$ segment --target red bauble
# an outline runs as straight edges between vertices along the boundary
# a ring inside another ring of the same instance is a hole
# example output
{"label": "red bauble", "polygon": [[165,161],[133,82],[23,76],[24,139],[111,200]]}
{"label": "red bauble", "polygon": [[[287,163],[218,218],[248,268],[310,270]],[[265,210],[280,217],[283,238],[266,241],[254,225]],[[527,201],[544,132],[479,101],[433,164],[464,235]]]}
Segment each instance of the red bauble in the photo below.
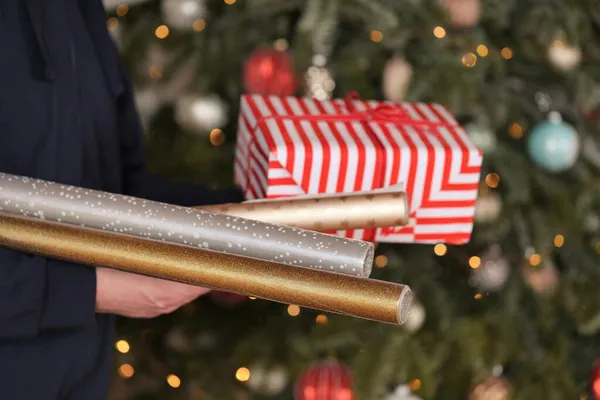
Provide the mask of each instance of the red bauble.
{"label": "red bauble", "polygon": [[217,291],[211,291],[209,296],[213,301],[221,306],[228,307],[233,307],[238,305],[244,302],[248,297],[232,293]]}
{"label": "red bauble", "polygon": [[354,400],[354,395],[352,389],[352,378],[349,369],[345,366],[335,361],[323,361],[315,364],[303,372],[296,384],[295,393],[295,400]]}
{"label": "red bauble", "polygon": [[294,94],[298,87],[298,80],[295,74],[293,60],[289,53],[272,49],[258,49],[253,52],[246,61],[244,68],[244,83],[247,91],[264,95],[289,96]]}
{"label": "red bauble", "polygon": [[599,358],[596,362],[592,371],[591,380],[591,390],[593,397],[594,395],[593,400],[600,400],[600,360]]}

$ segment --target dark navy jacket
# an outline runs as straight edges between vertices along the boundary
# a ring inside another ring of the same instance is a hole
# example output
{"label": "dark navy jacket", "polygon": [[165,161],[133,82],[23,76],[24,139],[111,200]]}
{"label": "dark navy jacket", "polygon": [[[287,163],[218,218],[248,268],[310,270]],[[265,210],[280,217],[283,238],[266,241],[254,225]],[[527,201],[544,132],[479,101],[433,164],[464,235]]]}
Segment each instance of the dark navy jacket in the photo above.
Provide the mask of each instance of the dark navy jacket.
{"label": "dark navy jacket", "polygon": [[[119,62],[117,51],[106,29],[106,15],[100,0],[0,0],[0,171],[183,205],[195,205],[243,200],[237,190],[212,192],[200,187],[164,182],[146,173],[141,130],[134,106],[131,86]],[[114,320],[112,316],[95,314],[95,271],[91,268],[23,254],[0,248],[0,400],[98,400],[106,398]]]}

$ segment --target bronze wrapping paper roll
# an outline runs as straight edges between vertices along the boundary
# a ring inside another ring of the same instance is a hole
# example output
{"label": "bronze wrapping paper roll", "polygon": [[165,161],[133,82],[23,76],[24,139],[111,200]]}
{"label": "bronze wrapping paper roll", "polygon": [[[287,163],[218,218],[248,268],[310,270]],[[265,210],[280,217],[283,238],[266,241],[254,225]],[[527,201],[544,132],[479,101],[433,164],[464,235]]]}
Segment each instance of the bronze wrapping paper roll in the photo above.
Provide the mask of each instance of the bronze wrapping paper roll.
{"label": "bronze wrapping paper roll", "polygon": [[371,193],[351,193],[331,195],[308,196],[280,199],[253,201],[237,204],[225,204],[214,206],[204,206],[199,208],[205,210],[258,221],[318,231],[332,231],[352,229],[368,229],[407,225],[409,218],[409,209],[406,193],[400,190],[392,191],[375,191]]}
{"label": "bronze wrapping paper roll", "polygon": [[0,213],[0,246],[24,252],[95,266],[103,266],[139,274],[183,282],[217,290],[221,290],[264,299],[391,324],[403,324],[407,319],[412,298],[410,287],[404,285],[299,267],[292,267],[278,263],[152,240],[9,214]]}
{"label": "bronze wrapping paper roll", "polygon": [[267,260],[294,266],[312,268],[367,278],[371,273],[374,255],[374,247],[372,243],[291,227],[271,224],[218,213],[167,204],[143,199],[20,176],[0,173],[0,212],[36,218],[160,241],[208,249],[214,251]]}

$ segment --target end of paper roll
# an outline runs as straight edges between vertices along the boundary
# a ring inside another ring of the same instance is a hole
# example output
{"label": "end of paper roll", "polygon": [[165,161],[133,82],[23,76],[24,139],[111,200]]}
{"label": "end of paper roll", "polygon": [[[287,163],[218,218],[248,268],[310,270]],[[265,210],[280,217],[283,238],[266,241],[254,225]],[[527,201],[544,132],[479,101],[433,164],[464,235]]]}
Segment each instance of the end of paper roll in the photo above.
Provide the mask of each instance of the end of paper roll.
{"label": "end of paper roll", "polygon": [[398,314],[398,323],[401,325],[405,323],[408,319],[410,312],[413,297],[411,289],[405,285],[400,295],[399,301]]}
{"label": "end of paper roll", "polygon": [[362,277],[365,278],[369,278],[372,272],[373,264],[374,264],[375,252],[375,246],[371,243],[369,243],[369,247],[365,257],[364,264],[363,273]]}

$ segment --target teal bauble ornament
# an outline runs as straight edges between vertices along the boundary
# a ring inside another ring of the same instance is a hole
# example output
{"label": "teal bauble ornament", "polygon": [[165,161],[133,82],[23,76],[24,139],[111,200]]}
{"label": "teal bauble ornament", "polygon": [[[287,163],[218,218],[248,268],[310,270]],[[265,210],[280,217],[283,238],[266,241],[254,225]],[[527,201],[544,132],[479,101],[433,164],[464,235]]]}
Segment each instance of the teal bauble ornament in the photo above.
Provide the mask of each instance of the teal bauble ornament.
{"label": "teal bauble ornament", "polygon": [[562,121],[560,114],[554,112],[549,115],[548,120],[535,126],[530,133],[527,145],[527,149],[530,157],[536,164],[543,168],[553,172],[560,172],[570,169],[577,161],[580,149],[580,139],[576,130],[570,125]]}

